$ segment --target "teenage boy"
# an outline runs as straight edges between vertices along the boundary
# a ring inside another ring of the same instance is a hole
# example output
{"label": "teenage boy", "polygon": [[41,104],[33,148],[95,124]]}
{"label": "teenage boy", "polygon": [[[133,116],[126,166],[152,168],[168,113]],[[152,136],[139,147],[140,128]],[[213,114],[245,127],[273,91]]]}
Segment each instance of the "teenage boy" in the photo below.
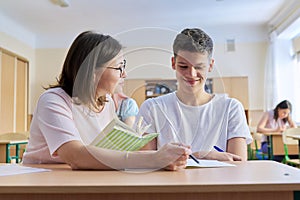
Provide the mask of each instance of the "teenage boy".
{"label": "teenage boy", "polygon": [[213,41],[205,32],[197,28],[185,29],[176,36],[173,45],[172,69],[176,71],[176,76],[178,84],[177,91],[159,97],[146,100],[141,106],[137,119],[142,116],[145,124],[152,124],[146,133],[157,132],[161,133],[158,138],[149,143],[144,149],[158,149],[168,142],[177,142],[191,145],[192,153],[199,159],[214,159],[224,161],[234,161],[247,160],[247,144],[251,143],[252,139],[247,124],[243,106],[238,100],[231,98],[224,94],[210,94],[206,92],[204,88],[208,72],[212,71],[214,63],[212,56],[213,50]]}

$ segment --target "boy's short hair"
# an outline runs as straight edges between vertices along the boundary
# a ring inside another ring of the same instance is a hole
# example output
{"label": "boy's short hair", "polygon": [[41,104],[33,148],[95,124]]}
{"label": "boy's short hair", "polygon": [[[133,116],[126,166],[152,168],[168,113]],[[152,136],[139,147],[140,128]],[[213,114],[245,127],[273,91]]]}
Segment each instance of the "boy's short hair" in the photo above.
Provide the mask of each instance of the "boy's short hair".
{"label": "boy's short hair", "polygon": [[179,50],[194,52],[204,53],[206,52],[210,58],[212,57],[213,47],[213,42],[209,35],[204,32],[203,30],[196,28],[189,29],[187,28],[177,35],[174,41],[173,46],[173,51],[175,58]]}

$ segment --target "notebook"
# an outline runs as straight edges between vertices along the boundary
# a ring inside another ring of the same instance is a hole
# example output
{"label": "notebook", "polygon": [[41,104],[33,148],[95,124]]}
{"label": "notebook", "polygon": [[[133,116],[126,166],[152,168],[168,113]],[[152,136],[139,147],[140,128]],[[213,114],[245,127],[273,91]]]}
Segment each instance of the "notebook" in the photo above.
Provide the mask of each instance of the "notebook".
{"label": "notebook", "polygon": [[203,159],[199,160],[198,158],[199,164],[194,161],[195,160],[189,159],[188,159],[186,167],[189,168],[207,168],[224,167],[230,167],[235,166],[234,164],[223,162],[215,160],[201,160]]}
{"label": "notebook", "polygon": [[99,147],[113,150],[128,151],[135,151],[140,149],[152,140],[157,137],[159,133],[151,133],[146,135],[142,135],[131,128],[123,122],[116,118],[114,118],[103,130],[93,141],[91,144],[92,145]]}

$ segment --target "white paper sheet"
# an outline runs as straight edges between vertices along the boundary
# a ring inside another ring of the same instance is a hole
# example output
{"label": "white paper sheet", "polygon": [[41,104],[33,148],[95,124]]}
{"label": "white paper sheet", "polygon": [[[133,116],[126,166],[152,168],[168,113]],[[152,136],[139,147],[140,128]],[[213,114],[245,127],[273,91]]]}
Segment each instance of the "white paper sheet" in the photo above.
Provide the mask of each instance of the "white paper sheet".
{"label": "white paper sheet", "polygon": [[4,176],[15,175],[29,173],[43,172],[52,171],[48,169],[38,168],[28,167],[17,164],[6,164],[4,165],[0,165],[0,176]]}
{"label": "white paper sheet", "polygon": [[187,166],[188,167],[194,167],[205,168],[222,167],[231,167],[236,165],[228,163],[227,163],[215,160],[199,160],[198,158],[199,164],[197,164],[194,160],[190,159],[188,159]]}

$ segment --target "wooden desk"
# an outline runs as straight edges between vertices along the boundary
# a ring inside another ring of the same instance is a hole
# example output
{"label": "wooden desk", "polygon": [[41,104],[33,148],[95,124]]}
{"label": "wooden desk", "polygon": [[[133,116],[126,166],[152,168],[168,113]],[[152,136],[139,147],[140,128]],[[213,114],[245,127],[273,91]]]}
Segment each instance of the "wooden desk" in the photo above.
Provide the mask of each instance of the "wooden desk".
{"label": "wooden desk", "polygon": [[[18,163],[20,158],[20,145],[23,145],[28,143],[28,140],[2,140],[1,138],[0,143],[0,162],[3,163],[3,162],[10,163],[11,161],[11,159],[16,159],[17,164]],[[15,146],[15,156],[11,156],[10,153],[11,152],[10,150],[12,146]]]}
{"label": "wooden desk", "polygon": [[299,157],[300,160],[300,135],[285,135],[288,137],[298,140],[298,149],[299,153],[298,151],[299,155],[298,153]]}
{"label": "wooden desk", "polygon": [[12,200],[17,199],[28,200],[41,199],[45,200],[62,199],[69,199],[75,200],[79,199],[90,200],[98,199],[113,200],[141,200],[160,199],[169,200],[185,199],[192,200],[196,199],[219,200],[251,200],[255,199],[290,200],[294,199],[294,191],[298,196],[300,189],[300,170],[283,164],[272,161],[248,161],[243,163],[235,161],[236,167],[208,168],[188,169],[176,172],[166,171],[159,171],[144,173],[133,173],[118,171],[72,171],[67,165],[29,165],[35,167],[39,167],[52,169],[54,171],[1,177],[0,186],[0,195],[1,199],[8,199]]}
{"label": "wooden desk", "polygon": [[[282,139],[282,133],[278,132],[274,132],[270,133],[260,133],[267,136],[268,150],[268,156],[270,160],[273,160],[275,154],[276,155],[284,155],[284,145]],[[298,147],[293,145],[288,145],[289,153],[291,155],[297,155],[299,150],[298,151]]]}

